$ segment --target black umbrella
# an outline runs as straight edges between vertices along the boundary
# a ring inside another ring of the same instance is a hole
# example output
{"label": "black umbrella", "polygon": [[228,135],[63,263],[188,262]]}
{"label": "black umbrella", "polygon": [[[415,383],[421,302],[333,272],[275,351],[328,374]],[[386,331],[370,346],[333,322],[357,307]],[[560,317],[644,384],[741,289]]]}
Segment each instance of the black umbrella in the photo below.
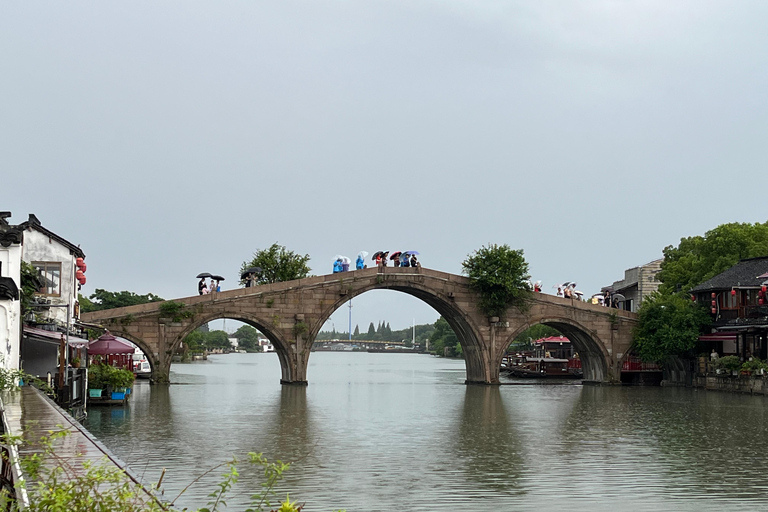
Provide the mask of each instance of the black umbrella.
{"label": "black umbrella", "polygon": [[377,258],[378,257],[385,254],[385,252],[383,251],[377,251],[373,254],[372,259],[372,260],[376,260]]}
{"label": "black umbrella", "polygon": [[399,258],[402,253],[401,251],[396,251],[390,256],[390,260],[395,260],[395,259]]}
{"label": "black umbrella", "polygon": [[206,273],[202,273],[196,276],[198,278],[208,278],[213,276],[209,273],[205,272]]}
{"label": "black umbrella", "polygon": [[262,271],[261,267],[250,267],[246,269],[241,273],[241,278],[242,280],[246,279],[249,275],[254,274],[260,274]]}
{"label": "black umbrella", "polygon": [[226,279],[225,278],[221,276],[217,275],[211,275],[210,277],[214,280],[218,281],[222,281]]}

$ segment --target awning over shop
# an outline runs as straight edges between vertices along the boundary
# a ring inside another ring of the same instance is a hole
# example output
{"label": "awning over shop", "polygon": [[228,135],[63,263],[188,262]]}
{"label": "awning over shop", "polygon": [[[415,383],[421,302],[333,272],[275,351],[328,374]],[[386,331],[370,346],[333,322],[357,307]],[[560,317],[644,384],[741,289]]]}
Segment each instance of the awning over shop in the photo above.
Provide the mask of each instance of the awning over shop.
{"label": "awning over shop", "polygon": [[[62,335],[65,339],[67,338],[65,334],[57,331],[52,331],[25,326],[23,328],[24,335],[28,337],[33,337],[56,343],[60,342]],[[68,341],[69,346],[76,348],[81,348],[88,345],[88,340],[70,335]]]}
{"label": "awning over shop", "polygon": [[124,354],[133,354],[135,351],[135,347],[124,341],[122,341],[108,333],[106,333],[88,345],[88,351],[89,355],[101,355]]}
{"label": "awning over shop", "polygon": [[736,341],[737,335],[728,333],[712,333],[714,334],[703,335],[699,336],[698,341]]}

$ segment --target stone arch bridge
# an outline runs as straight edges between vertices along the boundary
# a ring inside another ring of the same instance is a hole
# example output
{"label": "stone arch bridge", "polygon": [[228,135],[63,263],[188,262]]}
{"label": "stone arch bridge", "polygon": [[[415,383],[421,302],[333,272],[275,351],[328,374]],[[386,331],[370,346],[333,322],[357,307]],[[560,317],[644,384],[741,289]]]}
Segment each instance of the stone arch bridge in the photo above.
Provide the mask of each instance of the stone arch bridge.
{"label": "stone arch bridge", "polygon": [[506,348],[519,333],[533,325],[544,324],[555,327],[570,339],[581,356],[585,382],[619,383],[622,360],[630,349],[633,325],[637,322],[637,314],[535,292],[525,313],[511,307],[501,319],[483,314],[478,308],[479,295],[472,289],[468,278],[425,268],[387,267],[382,269],[372,268],[178,299],[173,302],[185,304],[181,313],[173,315],[158,302],[81,314],[81,320],[90,324],[97,324],[135,343],[149,356],[155,382],[168,382],[172,355],[184,337],[206,322],[223,318],[239,320],[256,328],[271,341],[280,360],[282,375],[281,384],[307,384],[307,365],[314,339],[328,318],[347,301],[370,290],[385,289],[406,293],[424,301],[447,320],[462,346],[465,358],[467,383],[498,384],[501,360]]}

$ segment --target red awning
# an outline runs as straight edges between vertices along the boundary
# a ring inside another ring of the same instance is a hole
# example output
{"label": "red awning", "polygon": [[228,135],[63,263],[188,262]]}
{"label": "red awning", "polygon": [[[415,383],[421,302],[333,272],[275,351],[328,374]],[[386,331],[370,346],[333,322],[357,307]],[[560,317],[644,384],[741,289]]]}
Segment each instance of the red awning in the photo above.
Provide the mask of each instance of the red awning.
{"label": "red awning", "polygon": [[699,336],[698,341],[736,341],[737,338],[737,334],[719,333],[714,333],[712,334]]}
{"label": "red awning", "polygon": [[126,342],[122,341],[108,333],[106,333],[91,343],[88,347],[88,355],[95,355],[126,354],[131,354],[135,352],[135,347]]}

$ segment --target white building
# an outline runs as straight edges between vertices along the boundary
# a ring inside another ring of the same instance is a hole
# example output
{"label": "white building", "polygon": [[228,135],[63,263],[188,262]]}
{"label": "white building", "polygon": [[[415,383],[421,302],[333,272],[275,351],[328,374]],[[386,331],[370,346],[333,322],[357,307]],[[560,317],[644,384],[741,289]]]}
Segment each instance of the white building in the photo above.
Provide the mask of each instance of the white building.
{"label": "white building", "polygon": [[20,264],[22,257],[23,228],[11,225],[6,219],[11,216],[10,212],[0,212],[0,353],[2,357],[2,365],[6,368],[15,369],[19,367],[20,342],[21,334],[21,311],[20,292],[21,288],[20,275]]}
{"label": "white building", "polygon": [[30,214],[28,220],[17,225],[11,225],[8,221],[11,212],[0,212],[0,274],[7,289],[11,284],[21,290],[21,260],[37,268],[40,287],[34,295],[35,306],[27,313],[25,318],[21,318],[21,302],[17,299],[9,299],[14,294],[8,289],[0,301],[0,354],[4,359],[3,364],[9,368],[23,368],[33,374],[46,374],[42,370],[56,372],[59,341],[62,334],[66,336],[68,328],[71,341],[76,342],[79,330],[76,326],[79,315],[78,292],[81,285],[85,283],[85,255],[79,247],[43,227],[35,215]]}

